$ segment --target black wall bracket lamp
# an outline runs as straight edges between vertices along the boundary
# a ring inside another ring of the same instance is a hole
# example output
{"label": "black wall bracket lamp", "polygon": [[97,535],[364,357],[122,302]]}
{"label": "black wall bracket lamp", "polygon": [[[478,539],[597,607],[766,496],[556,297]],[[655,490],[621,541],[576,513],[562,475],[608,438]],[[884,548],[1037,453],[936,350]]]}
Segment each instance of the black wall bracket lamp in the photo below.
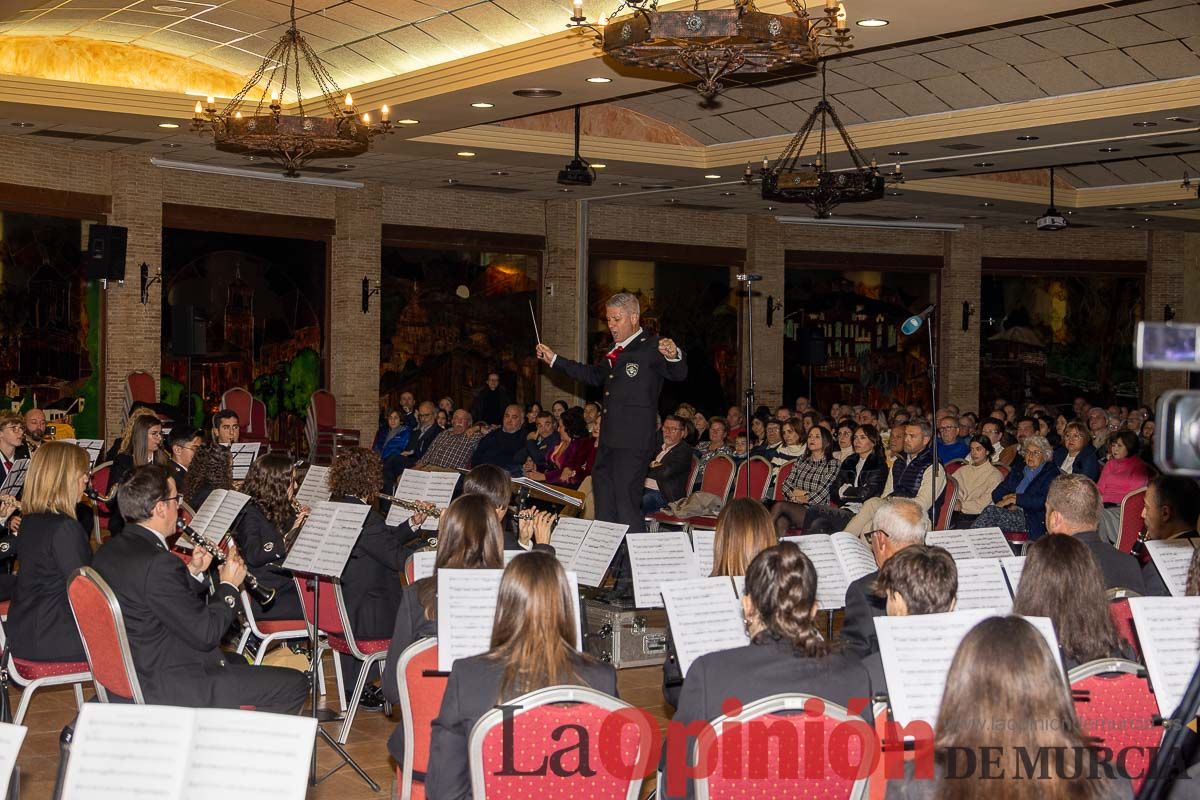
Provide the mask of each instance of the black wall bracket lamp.
{"label": "black wall bracket lamp", "polygon": [[962,306],[962,316],[961,325],[963,331],[968,331],[970,326],[970,318],[976,312],[969,301],[963,301]]}
{"label": "black wall bracket lamp", "polygon": [[375,282],[374,288],[372,288],[371,283],[368,277],[364,276],[362,280],[362,290],[361,309],[364,314],[369,312],[371,297],[380,294],[381,289],[379,281]]}
{"label": "black wall bracket lamp", "polygon": [[161,284],[162,280],[161,268],[157,270],[154,276],[150,277],[149,273],[150,269],[146,262],[142,262],[140,266],[140,304],[147,305],[149,301],[149,290],[153,285],[157,283]]}
{"label": "black wall bracket lamp", "polygon": [[774,298],[773,295],[768,295],[766,307],[766,323],[768,327],[773,327],[775,312],[783,310],[784,304],[782,300]]}

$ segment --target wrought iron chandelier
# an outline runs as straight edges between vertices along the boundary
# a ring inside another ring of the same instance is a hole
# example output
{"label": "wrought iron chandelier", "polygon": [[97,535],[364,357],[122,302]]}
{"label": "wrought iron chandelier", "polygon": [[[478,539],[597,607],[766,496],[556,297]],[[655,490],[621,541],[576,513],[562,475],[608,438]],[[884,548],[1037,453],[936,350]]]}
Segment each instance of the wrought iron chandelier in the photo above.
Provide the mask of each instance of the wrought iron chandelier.
{"label": "wrought iron chandelier", "polygon": [[[903,173],[899,162],[888,176],[882,175],[873,157],[868,162],[855,145],[826,96],[825,61],[821,64],[822,91],[820,100],[772,166],[766,157],[760,170],[762,199],[780,202],[800,202],[809,206],[817,219],[829,218],[834,208],[843,203],[864,202],[882,199],[887,181],[903,182]],[[831,126],[840,138],[852,165],[849,169],[833,171],[829,170],[829,135]],[[817,151],[810,162],[798,163],[813,131],[818,131]],[[747,164],[744,182],[750,185],[754,180],[753,169]]]}
{"label": "wrought iron chandelier", "polygon": [[[212,134],[217,150],[266,157],[282,166],[289,177],[297,177],[300,168],[313,159],[355,157],[367,151],[373,137],[391,132],[392,127],[388,106],[381,106],[379,122],[373,122],[369,113],[359,113],[349,92],[344,95],[320,58],[304,38],[297,26],[293,0],[290,15],[290,26],[264,58],[253,75],[234,97],[220,111],[211,95],[204,106],[197,100],[191,127],[193,131]],[[302,64],[320,95],[311,96],[306,110]],[[282,102],[292,94],[296,102],[295,113],[284,113]],[[245,99],[253,93],[258,95],[257,102]],[[309,110],[328,115],[310,117]]]}
{"label": "wrought iron chandelier", "polygon": [[[734,8],[702,10],[696,0],[691,10],[657,11],[657,0],[624,0],[610,17],[602,16],[593,24],[583,15],[583,0],[573,0],[573,14],[568,27],[591,30],[604,54],[627,66],[687,73],[699,79],[698,91],[709,100],[723,90],[722,78],[735,72],[767,72],[793,65],[814,63],[828,53],[852,47],[845,9],[838,0],[825,0],[823,14],[810,14],[800,0],[786,0],[793,13],[777,14],[758,11],[753,0],[734,0]],[[630,17],[608,21],[626,11]]]}

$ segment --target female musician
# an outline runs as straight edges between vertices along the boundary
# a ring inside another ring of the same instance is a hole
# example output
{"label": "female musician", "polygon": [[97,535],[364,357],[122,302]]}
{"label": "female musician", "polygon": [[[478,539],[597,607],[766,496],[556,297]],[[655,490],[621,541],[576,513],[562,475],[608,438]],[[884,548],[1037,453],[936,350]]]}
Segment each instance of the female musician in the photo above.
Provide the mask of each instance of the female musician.
{"label": "female musician", "polygon": [[131,410],[120,435],[118,435],[104,457],[104,461],[114,462],[119,454],[124,450],[126,444],[131,441],[133,427],[139,417],[148,416],[159,419],[153,410],[143,405],[135,403]]}
{"label": "female musician", "polygon": [[491,707],[544,687],[560,685],[585,685],[614,697],[618,696],[615,669],[577,651],[572,607],[575,601],[564,571],[554,556],[544,553],[533,553],[514,559],[504,571],[499,591],[489,651],[483,655],[457,660],[452,668],[439,714],[432,726],[427,795],[432,798],[468,798],[472,793],[467,748],[471,728]]}
{"label": "female musician", "polygon": [[[437,570],[442,569],[498,569],[503,567],[503,532],[492,501],[480,494],[463,494],[452,503],[439,519],[438,546],[433,575],[422,579],[404,588],[397,613],[384,671],[384,696],[394,704],[399,704],[398,686],[394,678],[399,657],[407,647],[419,639],[437,635]],[[403,728],[399,724],[387,743],[389,751],[400,763],[403,758]]]}
{"label": "female musician", "polygon": [[259,457],[250,468],[241,490],[251,497],[235,524],[233,536],[249,571],[263,588],[275,590],[275,599],[266,611],[252,598],[254,617],[258,619],[293,620],[304,618],[301,603],[290,571],[283,569],[282,564],[287,554],[284,534],[302,525],[309,509],[296,506],[294,495],[297,488],[292,459],[284,453],[275,452]]}
{"label": "female musician", "polygon": [[488,464],[475,467],[464,477],[460,495],[481,494],[487,498],[495,511],[504,533],[503,550],[545,550],[553,554],[554,550],[550,543],[550,530],[554,517],[550,512],[531,510],[526,512],[512,525],[508,519],[509,504],[513,494],[511,477],[500,467]]}
{"label": "female musician", "polygon": [[70,607],[67,595],[67,583],[79,568],[90,565],[92,558],[87,532],[76,520],[76,506],[87,483],[89,462],[86,451],[69,443],[49,441],[38,447],[32,458],[25,482],[22,500],[23,521],[20,531],[20,568],[6,626],[14,656],[31,661],[85,662],[86,657]]}
{"label": "female musician", "polygon": [[221,489],[227,490],[232,488],[232,457],[230,448],[212,443],[200,446],[196,451],[180,491],[188,504],[193,510],[197,510],[214,490]]}
{"label": "female musician", "polygon": [[[168,461],[166,452],[162,445],[162,426],[160,420],[151,411],[136,417],[131,426],[128,436],[123,439],[120,450],[114,459],[111,467],[109,483],[110,487],[119,485],[127,479],[135,469],[153,462],[164,467]],[[109,519],[108,530],[115,535],[124,528],[124,520],[118,509],[118,499],[115,495],[108,505],[113,511]]]}
{"label": "female musician", "polygon": [[[384,518],[371,508],[341,576],[342,590],[355,636],[364,639],[385,639],[392,628],[400,605],[401,588],[399,578],[407,559],[420,545],[421,540],[413,535],[414,526],[419,526],[425,517],[415,517],[398,530],[389,528]],[[378,455],[368,448],[355,447],[341,450],[334,462],[327,477],[334,502],[373,505],[382,481],[382,464]],[[374,710],[383,708],[383,698],[378,686],[368,686],[359,704],[364,708]],[[340,654],[344,679],[351,683],[357,681],[360,663],[351,656]]]}

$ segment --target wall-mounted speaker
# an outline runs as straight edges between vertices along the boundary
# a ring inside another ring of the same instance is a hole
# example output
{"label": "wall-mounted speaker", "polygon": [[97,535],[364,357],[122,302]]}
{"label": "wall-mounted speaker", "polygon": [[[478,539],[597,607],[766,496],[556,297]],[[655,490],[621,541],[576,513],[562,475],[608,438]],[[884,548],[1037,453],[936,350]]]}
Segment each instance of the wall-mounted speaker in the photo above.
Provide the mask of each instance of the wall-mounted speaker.
{"label": "wall-mounted speaker", "polygon": [[85,257],[87,278],[123,281],[125,276],[125,268],[128,234],[128,229],[120,226],[94,224],[89,228],[88,247]]}

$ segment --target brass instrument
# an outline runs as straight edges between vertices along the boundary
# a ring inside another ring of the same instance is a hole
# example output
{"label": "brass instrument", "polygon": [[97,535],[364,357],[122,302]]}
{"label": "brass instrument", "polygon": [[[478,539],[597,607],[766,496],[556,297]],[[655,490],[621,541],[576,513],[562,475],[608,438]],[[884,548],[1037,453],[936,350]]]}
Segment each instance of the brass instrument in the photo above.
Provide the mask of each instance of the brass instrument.
{"label": "brass instrument", "polygon": [[438,519],[444,510],[431,504],[427,504],[417,501],[406,500],[386,493],[378,493],[378,497],[400,507],[415,513],[423,513],[428,517]]}
{"label": "brass instrument", "polygon": [[[212,556],[213,562],[219,566],[224,565],[227,556],[220,550],[218,546],[205,537],[195,532],[181,520],[176,524],[181,533],[187,536],[194,545],[206,551]],[[259,585],[256,578],[247,571],[244,583],[245,590],[265,609],[273,603],[276,593],[275,589],[269,589]]]}
{"label": "brass instrument", "polygon": [[84,490],[84,495],[94,503],[110,503],[117,493],[120,487],[119,483],[109,487],[109,492],[105,495],[100,494],[92,485],[89,480]]}

